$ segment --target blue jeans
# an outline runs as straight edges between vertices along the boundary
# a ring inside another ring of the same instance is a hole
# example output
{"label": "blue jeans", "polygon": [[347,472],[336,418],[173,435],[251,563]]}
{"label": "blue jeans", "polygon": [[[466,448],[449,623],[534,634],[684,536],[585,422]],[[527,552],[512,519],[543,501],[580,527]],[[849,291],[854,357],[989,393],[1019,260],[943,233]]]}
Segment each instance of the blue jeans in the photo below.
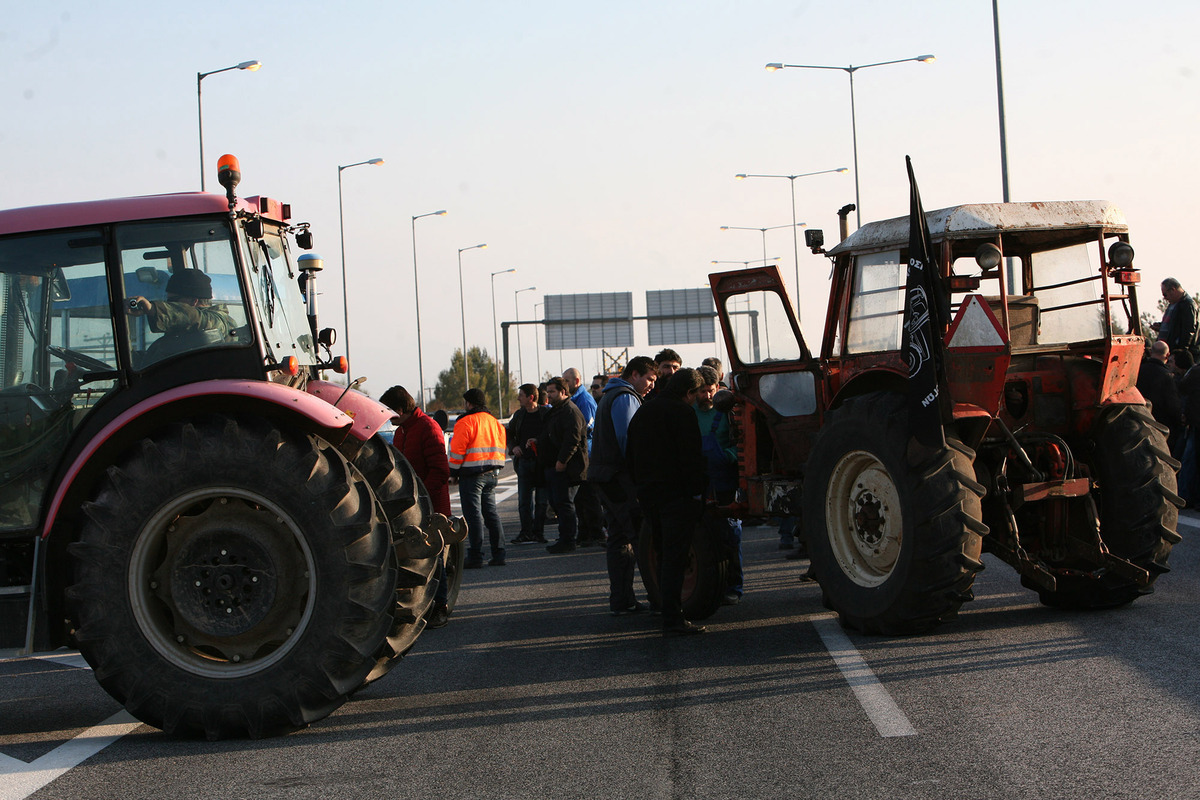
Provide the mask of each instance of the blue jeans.
{"label": "blue jeans", "polygon": [[468,562],[480,562],[483,557],[483,534],[485,527],[489,535],[490,550],[493,559],[505,559],[503,527],[498,513],[495,498],[495,489],[498,479],[496,470],[489,470],[475,475],[460,475],[459,480],[460,501],[464,517],[468,527],[468,550],[466,558]]}
{"label": "blue jeans", "polygon": [[544,536],[547,500],[545,487],[535,486],[538,471],[536,458],[525,457],[515,460],[518,489],[518,509],[520,520],[520,533],[540,537]]}
{"label": "blue jeans", "polygon": [[558,541],[570,544],[576,544],[577,525],[572,488],[569,484],[565,473],[556,471],[553,466],[544,470],[544,476],[549,498],[549,503],[554,509],[558,519]]}

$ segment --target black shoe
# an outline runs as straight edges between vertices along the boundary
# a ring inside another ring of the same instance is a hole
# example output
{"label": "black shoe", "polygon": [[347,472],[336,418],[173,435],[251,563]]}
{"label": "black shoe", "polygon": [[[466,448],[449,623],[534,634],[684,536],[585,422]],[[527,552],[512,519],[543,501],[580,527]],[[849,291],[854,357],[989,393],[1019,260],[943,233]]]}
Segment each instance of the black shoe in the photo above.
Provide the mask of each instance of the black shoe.
{"label": "black shoe", "polygon": [[531,543],[547,544],[548,540],[542,534],[538,534],[531,538]]}
{"label": "black shoe", "polygon": [[434,629],[444,627],[448,622],[449,612],[447,606],[440,604],[434,607],[427,618],[426,625],[426,629]]}
{"label": "black shoe", "polygon": [[487,562],[489,566],[506,566],[506,561],[502,558],[493,558]]}
{"label": "black shoe", "polygon": [[707,628],[703,626],[696,625],[688,621],[684,620],[683,622],[664,626],[663,631],[663,636],[668,638],[673,637],[686,636],[706,633]]}
{"label": "black shoe", "polygon": [[725,594],[720,605],[727,606],[731,606],[739,604],[741,597],[737,592],[731,591]]}
{"label": "black shoe", "polygon": [[559,554],[572,552],[576,549],[576,545],[571,542],[565,542],[561,540],[547,547],[547,551],[553,554]]}
{"label": "black shoe", "polygon": [[614,616],[620,616],[640,613],[645,610],[645,606],[641,603],[635,601],[633,604],[627,607],[618,609],[612,609],[610,613]]}
{"label": "black shoe", "polygon": [[535,542],[537,540],[530,534],[526,533],[522,533],[508,542],[511,544],[530,544]]}
{"label": "black shoe", "polygon": [[792,552],[785,556],[785,560],[800,560],[807,559],[809,556],[806,546],[799,546]]}
{"label": "black shoe", "polygon": [[463,569],[478,569],[483,567],[483,563],[482,558],[478,560],[469,560],[463,563]]}
{"label": "black shoe", "polygon": [[795,546],[794,542],[781,541],[778,547],[779,550],[792,550]]}

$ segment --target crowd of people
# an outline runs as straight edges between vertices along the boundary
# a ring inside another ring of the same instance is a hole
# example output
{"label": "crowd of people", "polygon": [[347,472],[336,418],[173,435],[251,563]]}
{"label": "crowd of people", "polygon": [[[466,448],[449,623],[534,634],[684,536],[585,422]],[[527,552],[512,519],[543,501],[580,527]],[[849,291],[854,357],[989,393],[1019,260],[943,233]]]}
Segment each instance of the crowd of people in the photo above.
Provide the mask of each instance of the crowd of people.
{"label": "crowd of people", "polygon": [[1195,298],[1188,294],[1177,279],[1168,278],[1161,283],[1162,295],[1167,304],[1162,321],[1151,326],[1157,336],[1141,364],[1137,386],[1144,398],[1149,402],[1154,419],[1168,428],[1168,443],[1172,456],[1179,460],[1178,489],[1186,507],[1200,506],[1200,385],[1200,369],[1196,366],[1200,357],[1200,316]]}
{"label": "crowd of people", "polygon": [[[723,385],[720,359],[711,358],[698,368],[684,368],[679,353],[667,347],[654,358],[632,357],[619,376],[595,375],[585,388],[580,370],[571,368],[539,385],[523,384],[517,390],[518,405],[505,428],[489,410],[479,388],[464,393],[466,411],[455,423],[447,455],[436,421],[424,414],[404,387],[391,387],[381,399],[399,415],[394,445],[407,457],[430,492],[433,511],[449,515],[449,486],[457,485],[468,534],[465,569],[506,566],[506,544],[544,544],[551,554],[565,554],[587,546],[604,546],[609,583],[609,608],[614,617],[650,611],[661,614],[664,637],[703,633],[706,629],[686,619],[681,596],[691,542],[708,499],[722,506],[734,501],[737,485],[737,453],[731,442],[727,404],[716,402]],[[518,534],[507,543],[495,496],[498,473],[510,457],[517,478]],[[730,558],[729,583],[723,602],[736,605],[743,593],[740,520],[715,517]],[[649,606],[636,599],[638,538],[646,531],[657,574],[641,576],[658,604]],[[443,577],[427,626],[440,628],[448,619]],[[552,509],[557,527],[556,541],[548,542],[545,528]],[[483,559],[486,533],[489,560]]]}

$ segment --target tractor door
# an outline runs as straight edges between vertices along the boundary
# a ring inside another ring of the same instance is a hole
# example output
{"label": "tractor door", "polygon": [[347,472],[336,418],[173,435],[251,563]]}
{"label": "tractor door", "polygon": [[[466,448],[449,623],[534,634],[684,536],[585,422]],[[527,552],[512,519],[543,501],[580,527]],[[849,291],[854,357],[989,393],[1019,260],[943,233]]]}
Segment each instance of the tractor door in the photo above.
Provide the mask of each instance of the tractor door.
{"label": "tractor door", "polygon": [[804,341],[792,306],[776,267],[770,266],[709,275],[729,358],[729,381],[739,400],[735,418],[739,432],[739,464],[750,514],[798,514],[799,482],[825,405],[819,366]]}

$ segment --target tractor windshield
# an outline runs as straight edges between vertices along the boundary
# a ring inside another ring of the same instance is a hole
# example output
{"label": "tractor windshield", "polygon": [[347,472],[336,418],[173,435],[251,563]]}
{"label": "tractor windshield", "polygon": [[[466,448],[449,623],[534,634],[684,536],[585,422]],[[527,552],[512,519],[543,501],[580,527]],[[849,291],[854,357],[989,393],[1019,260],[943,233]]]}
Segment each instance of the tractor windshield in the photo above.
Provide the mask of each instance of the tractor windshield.
{"label": "tractor windshield", "polygon": [[250,278],[254,302],[268,357],[277,363],[293,355],[301,366],[317,364],[317,354],[306,312],[305,303],[299,287],[300,272],[292,265],[282,227],[267,222],[261,239],[242,234],[251,271]]}
{"label": "tractor windshield", "polygon": [[116,227],[125,294],[132,364],[139,370],[175,355],[203,348],[246,346],[250,341],[236,261],[227,224],[223,220],[201,219],[177,219],[124,225]]}

